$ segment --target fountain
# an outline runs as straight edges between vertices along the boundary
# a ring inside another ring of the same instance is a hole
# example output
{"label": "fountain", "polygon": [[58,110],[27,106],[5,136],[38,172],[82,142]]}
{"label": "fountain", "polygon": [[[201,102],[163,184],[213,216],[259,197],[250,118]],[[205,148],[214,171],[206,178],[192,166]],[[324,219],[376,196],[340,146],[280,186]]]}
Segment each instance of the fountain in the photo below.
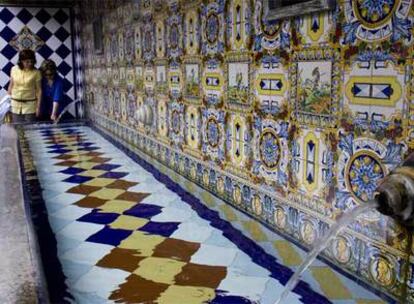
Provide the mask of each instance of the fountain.
{"label": "fountain", "polygon": [[383,214],[391,217],[401,224],[409,228],[414,228],[414,151],[404,162],[387,176],[383,180],[377,188],[376,193],[374,198],[366,203],[355,208],[346,214],[343,214],[331,227],[327,234],[321,239],[316,242],[314,247],[308,254],[306,258],[287,283],[284,290],[275,304],[282,304],[286,299],[288,295],[294,288],[297,284],[301,276],[318,256],[340,232],[356,219],[360,215],[371,210],[376,209]]}

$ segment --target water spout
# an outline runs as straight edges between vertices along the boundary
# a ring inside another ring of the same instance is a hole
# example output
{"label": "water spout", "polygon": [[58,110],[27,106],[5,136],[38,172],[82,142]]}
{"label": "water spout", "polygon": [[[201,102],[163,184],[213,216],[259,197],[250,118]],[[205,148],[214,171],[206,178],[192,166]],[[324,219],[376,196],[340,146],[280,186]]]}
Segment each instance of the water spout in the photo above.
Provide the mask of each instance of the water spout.
{"label": "water spout", "polygon": [[329,244],[339,233],[339,232],[345,228],[357,218],[361,215],[371,210],[374,210],[378,206],[376,200],[372,200],[364,204],[360,205],[353,209],[349,212],[341,215],[339,219],[333,224],[326,235],[322,238],[318,240],[313,248],[308,254],[306,258],[287,283],[284,290],[275,304],[283,304],[290,292],[292,291],[299,281],[302,275],[308,268],[313,262],[316,258]]}
{"label": "water spout", "polygon": [[414,228],[414,153],[411,153],[407,159],[402,164],[402,165],[393,170],[389,175],[385,177],[376,190],[376,194],[375,198],[378,203],[378,211],[385,215],[389,216],[393,218],[402,225],[408,228]]}

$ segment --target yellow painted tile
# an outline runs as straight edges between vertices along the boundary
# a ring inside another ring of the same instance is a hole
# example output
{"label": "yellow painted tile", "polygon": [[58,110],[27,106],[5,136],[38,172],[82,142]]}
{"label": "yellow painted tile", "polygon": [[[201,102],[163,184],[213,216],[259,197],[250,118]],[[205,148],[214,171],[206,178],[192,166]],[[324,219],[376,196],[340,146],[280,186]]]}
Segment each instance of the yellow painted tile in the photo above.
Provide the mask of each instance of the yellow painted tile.
{"label": "yellow painted tile", "polygon": [[81,162],[77,164],[73,167],[75,167],[83,169],[89,170],[98,165],[96,164],[98,163],[90,162]]}
{"label": "yellow painted tile", "polygon": [[301,264],[302,260],[299,254],[298,253],[288,241],[282,240],[278,240],[273,243],[274,247],[277,251],[283,261],[283,265],[290,266],[296,266]]}
{"label": "yellow painted tile", "polygon": [[120,195],[125,192],[125,190],[117,189],[109,189],[103,188],[90,194],[89,196],[97,197],[103,199],[113,200],[114,199]]}
{"label": "yellow painted tile", "polygon": [[259,242],[268,240],[261,227],[260,224],[252,220],[248,220],[250,221],[246,221],[242,222],[242,223],[244,227],[251,235],[254,240]]}
{"label": "yellow painted tile", "polygon": [[186,181],[184,184],[185,188],[188,192],[193,193],[196,191],[196,187],[195,187],[194,183],[191,182],[187,180]]}
{"label": "yellow painted tile", "polygon": [[175,283],[174,278],[176,275],[180,273],[183,267],[187,263],[167,258],[149,257],[139,262],[139,267],[133,273],[141,277],[155,282],[168,284],[170,285]]}
{"label": "yellow painted tile", "polygon": [[125,201],[123,200],[110,200],[98,208],[103,211],[101,212],[116,213],[121,214],[127,210],[128,210],[137,204],[136,202]]}
{"label": "yellow painted tile", "polygon": [[93,170],[89,170],[79,173],[78,175],[90,177],[97,177],[102,175],[106,173],[108,171],[102,170],[97,170],[91,169]]}
{"label": "yellow painted tile", "polygon": [[132,216],[124,215],[120,215],[115,221],[110,224],[111,228],[118,229],[132,230],[136,230],[141,227],[148,223],[148,219],[140,218]]}
{"label": "yellow painted tile", "polygon": [[70,159],[71,161],[86,162],[95,157],[93,156],[81,155],[77,155],[75,156]]}
{"label": "yellow painted tile", "polygon": [[206,303],[214,299],[215,295],[215,291],[210,288],[199,287],[183,286],[172,285],[165,291],[161,295],[157,300],[157,303],[162,304],[180,303],[191,304],[197,304]]}
{"label": "yellow painted tile", "polygon": [[128,238],[124,239],[118,247],[126,249],[134,249],[138,251],[140,256],[151,256],[155,247],[159,244],[165,240],[165,238],[161,236],[157,235],[150,235],[140,231],[134,231]]}
{"label": "yellow painted tile", "polygon": [[223,212],[226,218],[226,220],[231,221],[237,221],[238,219],[237,215],[234,212],[232,207],[226,204],[225,204],[221,206],[220,207],[221,211]]}
{"label": "yellow painted tile", "polygon": [[202,191],[201,195],[202,201],[205,205],[212,207],[216,206],[216,202],[214,197],[210,194],[208,192]]}
{"label": "yellow painted tile", "polygon": [[[114,182],[117,179],[107,178],[95,178],[91,180],[82,184],[90,186],[104,187]],[[117,188],[116,190],[118,190]]]}
{"label": "yellow painted tile", "polygon": [[325,267],[311,267],[311,271],[313,276],[318,282],[323,293],[330,299],[334,300],[338,300],[353,299],[352,295],[336,274],[328,267],[324,266]]}
{"label": "yellow painted tile", "polygon": [[74,156],[86,154],[90,152],[91,151],[84,151],[75,150],[71,151],[64,154],[70,155],[73,155]]}
{"label": "yellow painted tile", "polygon": [[384,304],[387,303],[381,300],[364,299],[357,299],[356,302],[358,304]]}

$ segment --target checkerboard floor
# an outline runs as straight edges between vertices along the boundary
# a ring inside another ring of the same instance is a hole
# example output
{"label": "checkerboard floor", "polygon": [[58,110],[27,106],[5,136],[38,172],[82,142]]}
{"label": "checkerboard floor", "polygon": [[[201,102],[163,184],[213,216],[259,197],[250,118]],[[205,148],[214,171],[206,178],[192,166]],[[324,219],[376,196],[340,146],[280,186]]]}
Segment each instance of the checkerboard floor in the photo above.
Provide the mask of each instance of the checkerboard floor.
{"label": "checkerboard floor", "polygon": [[[149,172],[89,127],[66,127],[31,130],[27,130],[25,134],[41,186],[50,225],[57,241],[57,254],[65,276],[67,289],[76,303],[273,303],[282,291],[286,282],[306,254],[298,248],[253,220],[167,169],[159,166],[155,172]],[[336,272],[317,260],[285,303],[383,303],[377,296]]]}

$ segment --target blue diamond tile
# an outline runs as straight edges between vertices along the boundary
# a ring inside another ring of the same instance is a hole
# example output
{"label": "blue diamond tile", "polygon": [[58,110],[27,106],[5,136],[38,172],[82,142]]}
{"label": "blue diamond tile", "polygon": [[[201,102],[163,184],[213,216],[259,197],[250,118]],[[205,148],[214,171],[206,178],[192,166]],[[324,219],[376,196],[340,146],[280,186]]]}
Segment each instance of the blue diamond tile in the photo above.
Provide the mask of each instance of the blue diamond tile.
{"label": "blue diamond tile", "polygon": [[38,51],[39,54],[46,59],[47,59],[53,54],[53,50],[48,46],[46,44],[42,46]]}
{"label": "blue diamond tile", "polygon": [[73,86],[73,84],[69,81],[67,79],[63,79],[63,88],[65,92],[69,91]]}
{"label": "blue diamond tile", "polygon": [[58,72],[63,75],[65,76],[71,71],[71,67],[65,62],[63,61],[58,67]]}
{"label": "blue diamond tile", "polygon": [[61,41],[64,42],[70,35],[63,27],[61,27],[55,32],[55,36]]}
{"label": "blue diamond tile", "polygon": [[152,222],[150,221],[138,230],[152,234],[160,235],[165,237],[169,237],[177,230],[178,226],[181,223],[173,222]]}
{"label": "blue diamond tile", "polygon": [[44,41],[46,41],[54,34],[50,32],[46,27],[43,27],[35,34]]}
{"label": "blue diamond tile", "polygon": [[11,45],[7,45],[1,50],[1,54],[5,57],[10,60],[18,53]]}
{"label": "blue diamond tile", "polygon": [[62,181],[65,182],[77,184],[81,184],[85,182],[89,181],[93,179],[93,177],[82,176],[76,175],[74,175]]}
{"label": "blue diamond tile", "polygon": [[99,212],[95,209],[94,211],[81,217],[82,218],[77,219],[77,221],[94,223],[99,224],[103,224],[107,225],[111,223],[117,219],[120,215],[120,214],[115,213],[111,213]]}
{"label": "blue diamond tile", "polygon": [[52,145],[46,147],[49,149],[61,149],[66,147],[66,145],[56,144]]}
{"label": "blue diamond tile", "polygon": [[14,18],[14,14],[10,12],[11,11],[4,7],[3,7],[1,8],[0,9],[0,20],[7,24]]}
{"label": "blue diamond tile", "polygon": [[56,54],[57,54],[63,59],[65,58],[71,53],[69,49],[63,44],[59,47],[59,48],[55,50]]}
{"label": "blue diamond tile", "polygon": [[121,165],[111,164],[102,164],[95,166],[91,169],[98,170],[110,171],[115,169],[121,167]]}
{"label": "blue diamond tile", "polygon": [[60,24],[64,24],[69,18],[68,14],[63,11],[64,10],[59,10],[54,16],[55,20],[57,20]]}
{"label": "blue diamond tile", "polygon": [[35,17],[43,24],[46,24],[51,18],[51,16],[45,9],[41,9],[36,15]]}
{"label": "blue diamond tile", "polygon": [[47,152],[49,153],[62,154],[64,154],[70,152],[71,152],[71,150],[65,149],[57,149],[53,150]]}
{"label": "blue diamond tile", "polygon": [[146,204],[137,204],[137,205],[128,210],[124,212],[125,215],[129,215],[144,218],[150,218],[162,212],[162,207],[154,205]]}
{"label": "blue diamond tile", "polygon": [[12,69],[14,65],[10,62],[8,62],[2,69],[2,71],[8,75],[10,75],[11,69]]}
{"label": "blue diamond tile", "polygon": [[102,178],[106,178],[119,179],[124,177],[129,174],[128,173],[122,172],[108,172],[100,176]]}
{"label": "blue diamond tile", "polygon": [[69,167],[69,168],[60,171],[61,173],[71,175],[75,175],[77,174],[85,171],[85,169],[77,168],[73,167]]}
{"label": "blue diamond tile", "polygon": [[98,150],[101,148],[99,147],[84,147],[77,149],[80,151],[93,151]]}
{"label": "blue diamond tile", "polygon": [[17,19],[18,18],[25,24],[27,24],[33,17],[33,16],[27,9],[23,8],[17,15]]}
{"label": "blue diamond tile", "polygon": [[16,33],[7,26],[6,25],[0,33],[0,37],[1,37],[6,41],[8,42],[12,40],[16,35]]}
{"label": "blue diamond tile", "polygon": [[107,227],[106,227],[99,231],[95,234],[89,237],[86,241],[117,246],[121,243],[121,241],[128,237],[132,232],[132,231],[120,229],[114,229]]}

